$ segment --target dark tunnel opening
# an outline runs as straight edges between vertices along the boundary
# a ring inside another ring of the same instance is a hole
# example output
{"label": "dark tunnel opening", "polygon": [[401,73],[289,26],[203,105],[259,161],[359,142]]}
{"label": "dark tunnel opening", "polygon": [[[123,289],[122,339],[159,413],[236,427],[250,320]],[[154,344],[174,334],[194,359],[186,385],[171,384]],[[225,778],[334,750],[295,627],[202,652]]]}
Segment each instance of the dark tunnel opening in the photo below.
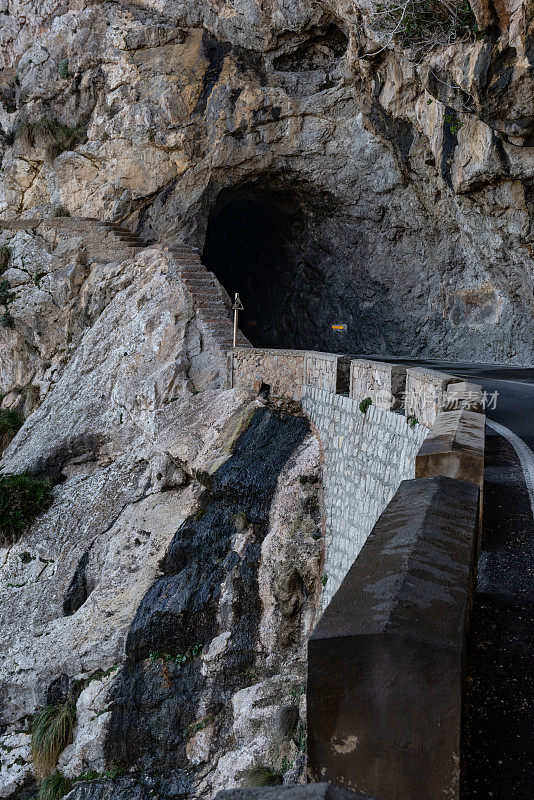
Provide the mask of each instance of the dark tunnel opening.
{"label": "dark tunnel opening", "polygon": [[[221,191],[208,221],[203,257],[205,266],[215,274],[232,298],[238,291],[246,309],[240,314],[240,328],[254,346],[263,347],[346,351],[350,343],[331,329],[333,324],[350,321],[350,329],[354,335],[353,312],[357,305],[356,294],[345,286],[348,270],[347,257],[332,232],[337,204],[335,198],[306,184],[287,185],[260,181]],[[355,338],[351,336],[350,346],[355,347]]]}

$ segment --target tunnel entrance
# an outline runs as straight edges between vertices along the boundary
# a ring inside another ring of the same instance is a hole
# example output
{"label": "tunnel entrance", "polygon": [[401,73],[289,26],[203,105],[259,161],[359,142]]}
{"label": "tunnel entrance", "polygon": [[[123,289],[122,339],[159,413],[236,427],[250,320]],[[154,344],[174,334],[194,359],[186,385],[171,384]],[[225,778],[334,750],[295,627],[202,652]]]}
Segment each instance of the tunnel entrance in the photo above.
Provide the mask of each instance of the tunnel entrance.
{"label": "tunnel entrance", "polygon": [[245,310],[240,315],[240,328],[255,346],[266,347],[344,351],[348,346],[332,330],[332,324],[349,315],[350,299],[331,276],[343,274],[342,264],[347,258],[336,249],[336,239],[330,234],[338,202],[331,195],[300,183],[291,185],[271,180],[253,182],[221,191],[208,221],[203,257],[205,266],[216,275],[232,298],[239,291]]}

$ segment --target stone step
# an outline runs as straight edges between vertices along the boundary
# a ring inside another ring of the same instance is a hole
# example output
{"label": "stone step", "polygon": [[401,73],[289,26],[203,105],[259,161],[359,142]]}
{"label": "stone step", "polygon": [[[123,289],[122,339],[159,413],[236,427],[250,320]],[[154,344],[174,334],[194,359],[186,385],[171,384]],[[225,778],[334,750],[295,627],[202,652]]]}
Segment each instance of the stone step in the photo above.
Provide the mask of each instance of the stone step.
{"label": "stone step", "polygon": [[187,264],[180,269],[180,274],[183,276],[191,276],[189,277],[200,276],[198,277],[204,276],[208,273],[200,266],[202,265]]}

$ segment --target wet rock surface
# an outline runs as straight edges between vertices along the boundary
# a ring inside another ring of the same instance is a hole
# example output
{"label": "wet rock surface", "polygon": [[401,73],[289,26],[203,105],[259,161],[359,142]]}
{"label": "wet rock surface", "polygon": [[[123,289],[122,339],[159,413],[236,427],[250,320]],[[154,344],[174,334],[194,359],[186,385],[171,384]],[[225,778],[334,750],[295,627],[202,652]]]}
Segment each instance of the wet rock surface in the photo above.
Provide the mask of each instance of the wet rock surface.
{"label": "wet rock surface", "polygon": [[[255,654],[261,611],[257,574],[262,542],[267,532],[271,500],[281,468],[309,431],[305,418],[283,417],[266,409],[258,409],[238,441],[233,456],[208,479],[208,487],[194,515],[182,524],[161,563],[162,576],[143,598],[129,632],[126,647],[128,662],[117,682],[107,745],[109,759],[128,767],[167,768],[187,763],[188,728],[197,722],[202,694],[209,693],[210,698],[202,701],[202,724],[216,726],[211,732],[212,752],[217,752],[216,741],[227,738],[231,721],[226,713],[232,694],[248,682],[256,660]],[[199,655],[216,637],[226,634],[225,648],[219,663],[220,678],[211,678],[203,672]],[[183,655],[188,659],[184,664],[176,659]]]}

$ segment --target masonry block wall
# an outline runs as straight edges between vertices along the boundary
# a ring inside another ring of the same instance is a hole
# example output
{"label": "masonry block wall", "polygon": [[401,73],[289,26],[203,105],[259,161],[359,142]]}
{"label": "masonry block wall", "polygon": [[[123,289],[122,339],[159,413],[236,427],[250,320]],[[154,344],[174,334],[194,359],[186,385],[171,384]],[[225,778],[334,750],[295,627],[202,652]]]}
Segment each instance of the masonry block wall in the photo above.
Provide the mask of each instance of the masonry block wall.
{"label": "masonry block wall", "polygon": [[228,387],[236,387],[253,388],[259,381],[269,385],[271,396],[286,397],[299,401],[305,385],[314,386],[333,393],[348,390],[350,358],[322,352],[238,347],[228,353]]}
{"label": "masonry block wall", "polygon": [[349,396],[360,401],[370,396],[375,405],[385,409],[400,409],[403,404],[403,398],[406,386],[406,366],[360,359],[350,361],[350,385]]}
{"label": "masonry block wall", "polygon": [[300,400],[305,379],[305,351],[250,348],[234,348],[228,355],[228,387],[234,387],[253,388],[256,383],[261,382],[270,385],[271,395],[279,397],[286,397],[296,400]]}
{"label": "masonry block wall", "polygon": [[415,457],[427,432],[423,426],[409,427],[404,416],[371,406],[365,414],[359,411],[358,400],[331,393],[315,387],[305,387],[302,399],[303,407],[315,426],[322,441],[324,456],[323,476],[324,486],[323,497],[326,533],[324,570],[327,579],[322,598],[323,609],[327,606],[365,543],[375,523],[393,496],[401,481],[415,477]]}

